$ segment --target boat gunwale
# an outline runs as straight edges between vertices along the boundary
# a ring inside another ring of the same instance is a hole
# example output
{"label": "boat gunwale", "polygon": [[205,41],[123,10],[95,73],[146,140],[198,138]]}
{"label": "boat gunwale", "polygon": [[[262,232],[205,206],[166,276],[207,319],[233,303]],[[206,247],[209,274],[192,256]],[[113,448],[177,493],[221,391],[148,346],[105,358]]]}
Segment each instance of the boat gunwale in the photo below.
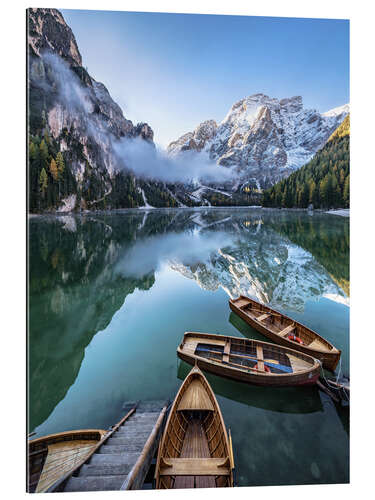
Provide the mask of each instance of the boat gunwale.
{"label": "boat gunwale", "polygon": [[[205,332],[193,332],[189,331],[184,333],[183,341],[179,345],[177,348],[177,352],[205,362],[214,364],[220,367],[226,366],[225,367],[247,375],[253,375],[257,377],[261,377],[266,376],[272,380],[272,378],[285,378],[299,377],[315,370],[321,366],[321,362],[312,356],[290,348],[254,339],[250,339],[217,334],[213,334]],[[242,369],[235,367],[230,364],[223,365],[220,361],[212,360],[198,355],[194,353],[192,354],[183,351],[183,344],[185,343],[185,339],[190,336],[192,337],[196,336],[203,339],[208,338],[220,340],[227,339],[242,340],[246,341],[279,348],[283,351],[291,351],[291,354],[300,357],[301,355],[311,359],[313,362],[311,366],[297,372],[287,373],[272,373],[256,371],[249,372],[246,368]]]}
{"label": "boat gunwale", "polygon": [[[37,438],[28,441],[28,446],[31,447],[42,444],[53,444],[58,443],[64,441],[75,441],[75,439],[63,439],[66,437],[72,436],[73,438],[77,435],[77,440],[95,440],[100,441],[108,431],[101,429],[82,429],[78,430],[66,431],[47,435]],[[80,437],[81,434],[85,434],[100,435],[100,439],[95,439],[93,435],[91,438],[84,438]],[[49,443],[50,440],[54,440],[53,442]]]}
{"label": "boat gunwale", "polygon": [[[304,348],[325,355],[334,355],[341,354],[341,350],[336,348],[330,341],[326,339],[310,328],[296,320],[295,320],[275,309],[263,304],[261,304],[250,298],[243,295],[239,295],[236,299],[229,299],[229,304],[242,313],[246,315],[246,312],[236,305],[236,301],[243,299],[266,308],[271,312],[275,312],[284,318],[291,321],[297,325],[305,329],[316,337],[324,343],[328,344],[331,348],[331,350],[324,350],[320,348],[311,348],[307,345],[301,346]],[[255,318],[251,318],[251,320],[255,321],[264,328],[269,330],[273,334],[279,336],[279,333],[274,332],[267,328],[267,324],[263,323]],[[282,339],[287,342],[292,343],[292,341],[286,338]]]}

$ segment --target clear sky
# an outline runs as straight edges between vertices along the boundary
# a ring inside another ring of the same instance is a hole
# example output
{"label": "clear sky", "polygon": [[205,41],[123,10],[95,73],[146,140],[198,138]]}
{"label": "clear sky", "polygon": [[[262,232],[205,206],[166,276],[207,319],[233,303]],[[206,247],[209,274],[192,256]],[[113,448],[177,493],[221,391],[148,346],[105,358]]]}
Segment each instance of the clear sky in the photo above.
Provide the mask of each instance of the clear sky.
{"label": "clear sky", "polygon": [[201,122],[208,119],[222,120],[234,102],[249,95],[260,92],[278,98],[302,95],[305,107],[317,109],[322,112],[349,102],[349,21],[340,20],[170,14],[75,10],[62,10],[65,19],[75,34],[84,64],[95,79],[104,83],[115,101],[122,107],[125,116],[134,122],[145,121],[153,127],[156,142],[164,146],[184,133],[192,130]]}

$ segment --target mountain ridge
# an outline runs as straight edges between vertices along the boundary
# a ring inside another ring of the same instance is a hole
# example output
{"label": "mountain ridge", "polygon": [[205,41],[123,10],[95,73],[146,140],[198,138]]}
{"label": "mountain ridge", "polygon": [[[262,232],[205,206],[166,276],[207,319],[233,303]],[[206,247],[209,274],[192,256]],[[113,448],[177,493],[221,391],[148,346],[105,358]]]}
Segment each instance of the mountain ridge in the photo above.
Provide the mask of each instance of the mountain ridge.
{"label": "mountain ridge", "polygon": [[233,104],[224,119],[218,124],[213,120],[206,120],[196,127],[193,132],[189,132],[169,144],[167,150],[170,155],[177,156],[187,151],[205,152],[220,165],[231,168],[235,171],[235,180],[230,187],[235,190],[248,184],[264,188],[275,183],[304,165],[324,144],[348,113],[349,104],[321,113],[313,109],[309,110],[304,109],[301,95],[282,99],[271,98],[261,92],[241,99]]}

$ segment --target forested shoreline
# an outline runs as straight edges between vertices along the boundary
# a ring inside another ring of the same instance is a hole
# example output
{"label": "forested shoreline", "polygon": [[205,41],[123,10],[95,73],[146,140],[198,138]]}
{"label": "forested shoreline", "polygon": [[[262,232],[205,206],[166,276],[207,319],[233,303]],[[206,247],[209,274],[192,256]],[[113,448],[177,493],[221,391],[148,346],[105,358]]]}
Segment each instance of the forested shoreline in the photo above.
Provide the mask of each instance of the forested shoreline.
{"label": "forested shoreline", "polygon": [[350,119],[348,115],[321,150],[317,152],[310,162],[270,188],[264,191],[262,204],[266,207],[299,208],[306,208],[311,204],[316,208],[328,209],[333,208],[348,208],[350,203],[350,173],[349,169],[350,157]]}

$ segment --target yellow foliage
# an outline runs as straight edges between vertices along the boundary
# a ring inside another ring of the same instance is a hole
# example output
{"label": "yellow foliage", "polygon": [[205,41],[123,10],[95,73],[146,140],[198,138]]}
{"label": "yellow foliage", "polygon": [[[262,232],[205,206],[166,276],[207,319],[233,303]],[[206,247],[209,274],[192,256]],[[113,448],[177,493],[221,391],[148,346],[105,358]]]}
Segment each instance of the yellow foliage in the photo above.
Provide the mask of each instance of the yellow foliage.
{"label": "yellow foliage", "polygon": [[53,157],[51,160],[50,166],[49,168],[52,176],[54,180],[58,180],[58,176],[59,174],[56,162]]}

